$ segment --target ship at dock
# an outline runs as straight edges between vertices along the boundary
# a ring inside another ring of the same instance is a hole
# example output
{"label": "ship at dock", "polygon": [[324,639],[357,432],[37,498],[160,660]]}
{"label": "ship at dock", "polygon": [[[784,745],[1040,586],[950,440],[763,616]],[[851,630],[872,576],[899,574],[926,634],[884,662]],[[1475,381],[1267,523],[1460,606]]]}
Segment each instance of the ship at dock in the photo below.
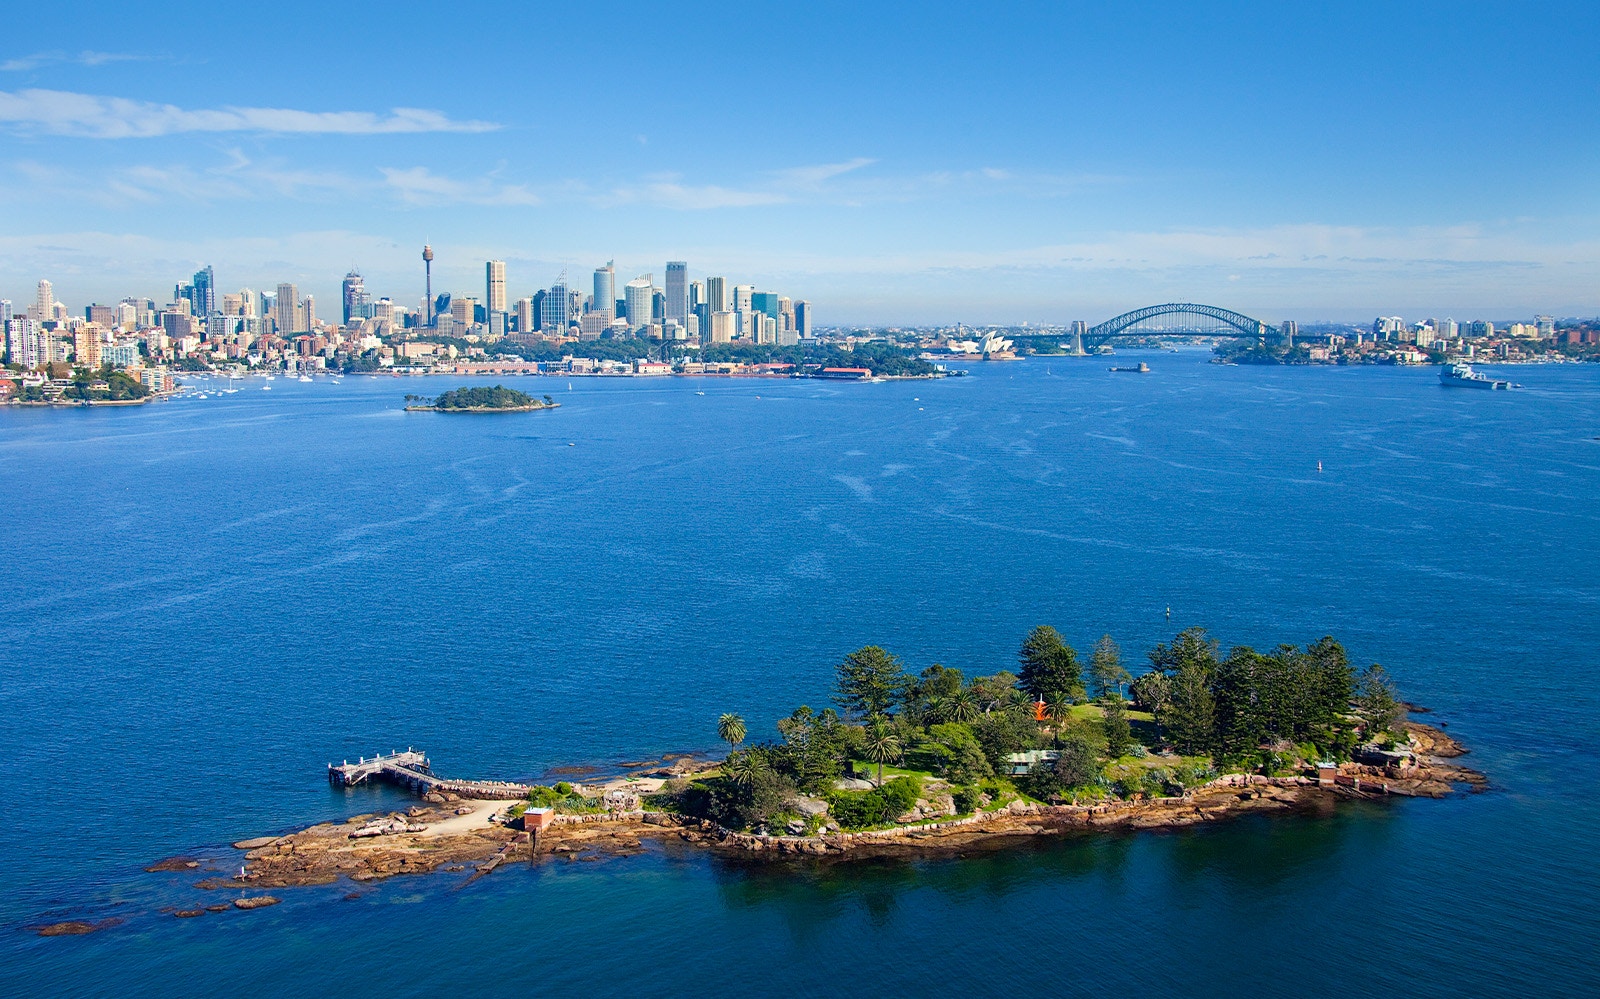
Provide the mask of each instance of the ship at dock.
{"label": "ship at dock", "polygon": [[1467,387],[1491,390],[1507,390],[1521,386],[1506,380],[1499,380],[1474,371],[1469,364],[1457,363],[1448,365],[1441,370],[1440,377],[1442,385]]}

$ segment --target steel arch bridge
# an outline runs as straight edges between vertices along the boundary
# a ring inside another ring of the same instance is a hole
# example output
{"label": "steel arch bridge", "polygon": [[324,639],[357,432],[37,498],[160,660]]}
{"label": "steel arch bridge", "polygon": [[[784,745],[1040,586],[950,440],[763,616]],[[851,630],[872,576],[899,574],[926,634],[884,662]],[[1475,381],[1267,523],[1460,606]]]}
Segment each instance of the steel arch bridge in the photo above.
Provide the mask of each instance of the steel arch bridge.
{"label": "steel arch bridge", "polygon": [[1221,324],[1226,329],[1219,329],[1215,335],[1263,338],[1278,333],[1274,327],[1255,319],[1233,311],[1213,306],[1193,303],[1168,303],[1143,307],[1115,317],[1088,329],[1082,336],[1083,346],[1087,349],[1097,348],[1115,337],[1141,335],[1127,332],[1133,327],[1152,318],[1171,315],[1182,315],[1211,320]]}

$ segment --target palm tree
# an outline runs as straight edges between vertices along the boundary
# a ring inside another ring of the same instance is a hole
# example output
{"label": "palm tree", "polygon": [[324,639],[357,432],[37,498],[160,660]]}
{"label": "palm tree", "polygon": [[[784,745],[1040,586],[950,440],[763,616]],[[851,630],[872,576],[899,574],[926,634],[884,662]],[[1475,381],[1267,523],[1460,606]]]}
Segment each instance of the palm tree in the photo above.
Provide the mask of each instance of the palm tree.
{"label": "palm tree", "polygon": [[924,719],[931,724],[940,724],[950,720],[950,699],[940,695],[934,695],[927,700],[924,710]]}
{"label": "palm tree", "polygon": [[1047,714],[1053,720],[1057,738],[1061,733],[1064,725],[1069,716],[1073,702],[1071,698],[1063,693],[1052,694],[1049,702],[1046,707]]}
{"label": "palm tree", "polygon": [[949,701],[949,714],[951,722],[970,723],[976,720],[979,714],[979,707],[975,696],[970,689],[963,689]]}
{"label": "palm tree", "polygon": [[730,747],[730,756],[744,740],[747,734],[746,726],[742,717],[735,713],[724,713],[719,717],[717,728],[719,738],[729,743]]}
{"label": "palm tree", "polygon": [[770,770],[770,765],[764,753],[753,750],[731,754],[725,768],[727,775],[740,787],[749,788],[762,776]]}
{"label": "palm tree", "polygon": [[867,731],[863,749],[867,759],[877,764],[878,770],[877,784],[881,787],[883,783],[883,767],[886,762],[893,762],[901,757],[901,742],[882,716],[874,717]]}

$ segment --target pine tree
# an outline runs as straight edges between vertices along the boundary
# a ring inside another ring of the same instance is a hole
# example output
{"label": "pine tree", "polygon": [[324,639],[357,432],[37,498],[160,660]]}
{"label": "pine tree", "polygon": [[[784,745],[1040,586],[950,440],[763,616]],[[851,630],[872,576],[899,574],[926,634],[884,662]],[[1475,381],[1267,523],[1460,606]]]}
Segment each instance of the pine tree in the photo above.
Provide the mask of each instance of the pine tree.
{"label": "pine tree", "polygon": [[1017,685],[1038,700],[1050,701],[1059,697],[1081,699],[1085,696],[1082,672],[1075,651],[1064,643],[1056,629],[1046,624],[1032,629],[1018,653],[1020,667]]}

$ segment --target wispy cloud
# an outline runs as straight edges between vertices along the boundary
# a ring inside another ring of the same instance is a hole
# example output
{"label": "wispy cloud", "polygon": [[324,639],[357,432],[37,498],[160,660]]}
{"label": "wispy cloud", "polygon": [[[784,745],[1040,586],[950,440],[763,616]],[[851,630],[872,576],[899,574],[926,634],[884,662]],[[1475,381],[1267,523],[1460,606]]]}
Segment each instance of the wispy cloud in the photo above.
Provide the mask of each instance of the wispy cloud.
{"label": "wispy cloud", "polygon": [[435,206],[457,204],[533,206],[542,203],[538,195],[523,185],[502,183],[492,175],[463,181],[435,174],[424,166],[407,168],[380,168],[387,186],[405,203],[420,206]]}
{"label": "wispy cloud", "polygon": [[44,89],[27,89],[13,92],[0,91],[0,122],[17,132],[93,138],[143,138],[185,133],[247,132],[293,134],[384,134],[438,132],[486,132],[500,127],[485,121],[455,121],[440,111],[396,107],[386,114],[363,111],[311,111],[277,108],[226,107],[215,109],[192,109],[132,99]]}
{"label": "wispy cloud", "polygon": [[132,61],[147,61],[150,56],[127,53],[115,53],[86,50],[76,53],[70,53],[60,50],[50,50],[0,61],[0,72],[27,72],[47,65],[60,64],[70,64],[87,67],[95,67],[112,63]]}
{"label": "wispy cloud", "polygon": [[857,158],[845,162],[797,167],[771,171],[756,178],[749,185],[686,184],[678,174],[659,174],[639,182],[620,184],[593,199],[607,206],[644,204],[668,209],[690,211],[764,206],[784,204],[821,194],[827,183],[837,177],[859,170],[877,161],[869,158]]}

